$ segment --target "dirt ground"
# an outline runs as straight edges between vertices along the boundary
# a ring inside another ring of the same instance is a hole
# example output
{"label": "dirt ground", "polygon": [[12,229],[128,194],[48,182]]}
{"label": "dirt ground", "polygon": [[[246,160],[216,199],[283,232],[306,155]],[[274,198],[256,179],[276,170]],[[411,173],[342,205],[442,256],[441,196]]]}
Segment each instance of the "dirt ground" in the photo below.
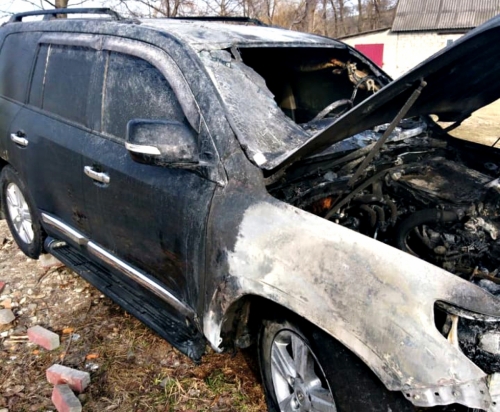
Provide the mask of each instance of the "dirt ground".
{"label": "dirt ground", "polygon": [[462,139],[474,141],[490,146],[494,145],[496,142],[496,147],[500,148],[500,141],[497,140],[500,138],[500,123],[499,119],[500,115],[500,100],[497,101],[473,113],[471,117],[463,122],[461,126],[449,133],[452,134],[451,135]]}
{"label": "dirt ground", "polygon": [[[15,244],[4,220],[0,222],[0,280],[9,284],[0,296],[0,307],[12,308],[17,318],[11,325],[0,326],[0,409],[7,408],[9,412],[24,411],[54,411],[50,398],[52,388],[45,378],[45,370],[55,362],[91,372],[91,384],[84,394],[80,396],[85,411],[108,411],[131,412],[162,411],[266,411],[253,353],[217,354],[209,351],[201,365],[196,366],[190,360],[71,271],[64,267],[46,269],[39,262],[26,258]],[[458,137],[492,146],[500,136],[500,100],[476,113],[452,134]],[[41,325],[61,334],[61,345],[59,349],[49,352],[27,342],[26,329],[35,325]]]}
{"label": "dirt ground", "polygon": [[[0,221],[0,280],[9,284],[0,296],[0,306],[12,309],[17,318],[11,325],[0,326],[0,409],[7,408],[9,412],[54,411],[50,398],[52,387],[45,379],[45,370],[55,362],[90,372],[91,384],[81,398],[84,411],[95,412],[107,411],[130,412],[163,411],[241,411],[256,412],[265,410],[263,394],[257,375],[254,354],[240,352],[236,355],[208,353],[199,367],[71,271],[64,267],[45,269],[39,262],[26,258],[17,247],[4,221]],[[26,338],[26,329],[38,324],[61,335],[61,348],[49,352],[28,342]]]}

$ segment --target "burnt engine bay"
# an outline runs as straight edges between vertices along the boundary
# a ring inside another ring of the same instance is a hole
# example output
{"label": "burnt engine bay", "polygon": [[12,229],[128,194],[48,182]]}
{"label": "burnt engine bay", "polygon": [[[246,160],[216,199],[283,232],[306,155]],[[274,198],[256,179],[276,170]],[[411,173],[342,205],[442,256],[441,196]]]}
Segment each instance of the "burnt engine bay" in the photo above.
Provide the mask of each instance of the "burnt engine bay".
{"label": "burnt engine bay", "polygon": [[[499,238],[500,222],[500,166],[499,160],[487,155],[488,148],[470,147],[465,143],[446,138],[423,119],[414,119],[401,122],[357,180],[352,183],[352,177],[367,155],[371,151],[387,125],[359,134],[335,145],[323,153],[306,159],[291,167],[279,179],[268,186],[269,193],[288,203],[407,252],[444,269],[485,289],[496,296],[500,296],[500,242]],[[436,327],[450,340],[454,332],[463,352],[487,373],[500,372],[499,323],[475,314],[457,313],[460,317],[442,311],[437,304],[436,309]],[[441,137],[433,137],[434,131]]]}

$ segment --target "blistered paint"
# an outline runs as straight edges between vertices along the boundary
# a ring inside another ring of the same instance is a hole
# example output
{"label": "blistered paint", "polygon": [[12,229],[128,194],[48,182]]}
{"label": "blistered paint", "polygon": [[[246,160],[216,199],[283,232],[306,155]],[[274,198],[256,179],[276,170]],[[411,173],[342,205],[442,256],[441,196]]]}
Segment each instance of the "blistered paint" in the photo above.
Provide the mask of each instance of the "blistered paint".
{"label": "blistered paint", "polygon": [[[486,374],[440,334],[434,324],[434,305],[436,301],[443,301],[477,313],[500,316],[500,302],[485,291],[443,270],[396,249],[288,205],[272,201],[255,204],[247,209],[240,226],[237,241],[233,251],[228,251],[229,276],[216,292],[205,320],[205,330],[213,346],[220,345],[218,328],[220,305],[226,308],[236,299],[247,294],[262,296],[271,299],[304,317],[339,340],[365,361],[390,390],[403,390],[416,405],[433,405],[443,402],[434,396],[435,388],[468,388],[463,390],[446,391],[455,394],[452,400],[473,407],[485,407],[490,401],[485,381]],[[434,392],[429,400],[431,387]]]}

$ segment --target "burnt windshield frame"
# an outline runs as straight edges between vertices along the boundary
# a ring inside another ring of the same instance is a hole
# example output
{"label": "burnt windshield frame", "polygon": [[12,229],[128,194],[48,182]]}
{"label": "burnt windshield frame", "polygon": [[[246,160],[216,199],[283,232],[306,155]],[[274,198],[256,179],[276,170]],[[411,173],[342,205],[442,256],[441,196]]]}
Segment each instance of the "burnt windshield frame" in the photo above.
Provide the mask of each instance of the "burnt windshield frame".
{"label": "burnt windshield frame", "polygon": [[[382,86],[390,82],[390,78],[362,55],[346,45],[316,44],[266,44],[236,44],[229,48],[213,50],[200,50],[199,55],[218,91],[229,121],[249,159],[258,166],[262,166],[266,163],[280,157],[302,145],[314,134],[314,130],[307,130],[299,123],[306,123],[311,120],[326,106],[333,102],[326,98],[314,108],[314,113],[296,120],[280,106],[276,97],[276,88],[268,85],[268,80],[261,75],[263,66],[255,67],[257,58],[249,58],[254,62],[247,64],[250,54],[257,56],[261,53],[271,55],[278,49],[285,55],[297,54],[299,49],[310,56],[317,54],[319,63],[326,55],[341,56],[346,61],[351,60],[356,62],[379,80]],[[349,86],[342,95],[351,98],[353,87]],[[330,66],[329,73],[336,68]],[[313,72],[310,77],[317,75]],[[344,83],[349,81],[344,79]]]}

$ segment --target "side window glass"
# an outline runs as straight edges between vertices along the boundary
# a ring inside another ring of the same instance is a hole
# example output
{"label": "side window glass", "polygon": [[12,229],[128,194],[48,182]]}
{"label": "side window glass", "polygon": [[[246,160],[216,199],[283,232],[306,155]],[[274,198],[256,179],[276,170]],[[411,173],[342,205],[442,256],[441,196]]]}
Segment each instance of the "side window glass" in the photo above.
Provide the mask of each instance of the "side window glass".
{"label": "side window glass", "polygon": [[103,94],[102,131],[120,138],[125,139],[127,122],[133,119],[166,120],[184,121],[184,114],[172,89],[162,74],[155,67],[145,60],[125,54],[111,52],[108,57],[107,71]]}
{"label": "side window glass", "polygon": [[82,124],[88,126],[87,117],[87,106],[88,94],[91,87],[91,82],[94,65],[96,64],[98,56],[96,51],[83,47],[64,46],[50,45],[48,62],[44,77],[44,86],[42,104],[43,109],[65,118]]}
{"label": "side window glass", "polygon": [[27,87],[34,57],[37,50],[37,40],[40,34],[32,33],[16,33],[7,36],[0,50],[0,94],[20,102],[24,103],[26,95]]}

